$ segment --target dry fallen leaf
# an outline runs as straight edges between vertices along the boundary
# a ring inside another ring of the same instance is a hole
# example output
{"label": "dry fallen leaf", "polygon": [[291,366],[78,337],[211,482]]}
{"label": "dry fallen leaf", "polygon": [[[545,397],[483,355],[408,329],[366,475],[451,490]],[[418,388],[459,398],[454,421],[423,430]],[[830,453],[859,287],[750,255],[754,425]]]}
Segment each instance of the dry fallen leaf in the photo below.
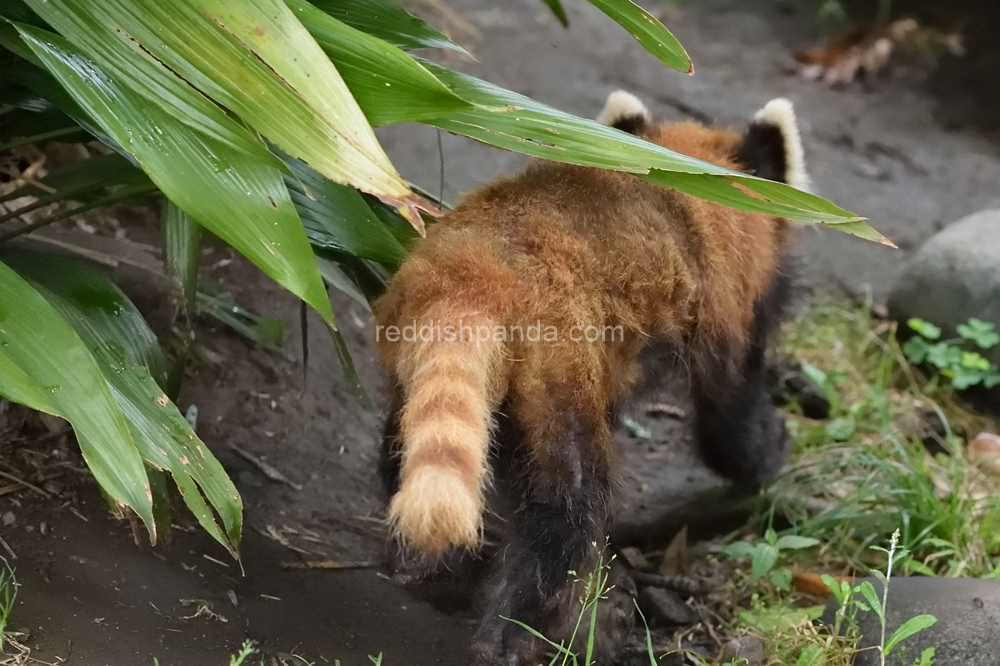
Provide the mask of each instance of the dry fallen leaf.
{"label": "dry fallen leaf", "polygon": [[[813,572],[793,572],[793,585],[796,590],[803,593],[821,597],[827,596],[831,593],[830,589],[822,579],[822,574]],[[833,578],[839,582],[853,582],[853,577],[833,575]]]}
{"label": "dry fallen leaf", "polygon": [[982,432],[967,443],[966,453],[970,460],[976,463],[983,471],[1000,477],[1000,436],[987,432]]}
{"label": "dry fallen leaf", "polygon": [[632,547],[620,548],[619,553],[628,565],[633,569],[641,571],[645,571],[649,569],[650,565],[646,557],[638,548]]}
{"label": "dry fallen leaf", "polygon": [[913,19],[904,18],[885,26],[862,28],[834,38],[820,47],[799,50],[793,54],[797,73],[804,78],[812,80],[822,80],[830,86],[846,85],[858,78],[877,75],[887,67],[893,54],[900,47],[905,47],[922,55],[926,59],[941,50],[958,57],[965,54],[961,33],[957,32],[946,33],[922,26]]}
{"label": "dry fallen leaf", "polygon": [[690,560],[687,537],[688,533],[687,526],[684,526],[673,538],[664,553],[659,568],[659,574],[666,576],[674,576],[686,573]]}

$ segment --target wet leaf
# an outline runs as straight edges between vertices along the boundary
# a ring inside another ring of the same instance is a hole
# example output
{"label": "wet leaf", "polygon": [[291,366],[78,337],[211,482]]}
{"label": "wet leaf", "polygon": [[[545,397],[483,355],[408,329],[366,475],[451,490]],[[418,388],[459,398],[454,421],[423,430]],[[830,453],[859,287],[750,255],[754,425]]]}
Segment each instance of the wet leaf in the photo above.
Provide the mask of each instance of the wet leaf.
{"label": "wet leaf", "polygon": [[628,0],[587,0],[602,11],[628,31],[646,50],[668,66],[685,73],[693,73],[693,67],[689,56],[678,41],[659,21],[643,8]]}
{"label": "wet leaf", "polygon": [[19,28],[27,42],[80,105],[117,142],[135,156],[152,180],[169,198],[196,221],[223,239],[290,291],[309,303],[329,322],[333,317],[309,244],[283,181],[278,160],[261,146],[267,156],[263,161],[234,148],[232,144],[192,130],[161,106],[148,103],[132,91],[118,84],[65,40],[53,34],[23,26]]}
{"label": "wet leaf", "polygon": [[155,541],[151,491],[144,467],[121,409],[115,399],[95,358],[74,329],[36,289],[4,263],[0,262],[0,394],[30,408],[63,417],[72,424],[86,462],[100,485],[120,506],[128,506],[139,516]]}
{"label": "wet leaf", "polygon": [[[133,444],[145,461],[156,469],[168,471],[176,482],[184,500],[204,529],[236,555],[242,528],[242,505],[239,495],[225,471],[164,392],[156,377],[163,375],[163,362],[156,338],[140,314],[126,297],[105,275],[79,262],[52,255],[19,252],[10,261],[73,327],[96,360],[127,422]],[[222,518],[222,530],[216,522],[215,514]]]}
{"label": "wet leaf", "polygon": [[419,225],[415,206],[429,205],[411,193],[390,162],[334,65],[282,0],[260,0],[250,5],[219,0],[27,0],[33,9],[104,69],[151,102],[172,107],[174,117],[212,129],[222,124],[215,102],[234,113],[255,130],[336,182],[355,186],[407,211],[408,219]]}
{"label": "wet leaf", "polygon": [[313,0],[312,4],[326,13],[348,25],[403,49],[442,48],[469,55],[463,48],[449,39],[436,28],[427,22],[408,13],[393,0]]}
{"label": "wet leaf", "polygon": [[756,178],[684,155],[653,144],[635,136],[557,110],[475,78],[425,61],[427,68],[461,97],[475,104],[475,109],[456,111],[441,119],[424,122],[499,147],[557,161],[629,172],[656,184],[735,208],[783,216],[789,219],[825,223],[848,233],[882,238],[856,216],[819,197],[776,182]]}
{"label": "wet leaf", "polygon": [[345,252],[358,257],[375,260],[394,267],[398,266],[406,256],[405,249],[375,214],[360,193],[353,188],[337,184],[318,173],[299,160],[290,157],[285,161],[293,175],[286,178],[292,201],[296,207],[308,238],[313,246]]}
{"label": "wet leaf", "polygon": [[319,44],[331,58],[367,119],[374,126],[440,117],[451,111],[472,106],[448,88],[420,63],[395,46],[342,23],[303,0],[285,0]]}

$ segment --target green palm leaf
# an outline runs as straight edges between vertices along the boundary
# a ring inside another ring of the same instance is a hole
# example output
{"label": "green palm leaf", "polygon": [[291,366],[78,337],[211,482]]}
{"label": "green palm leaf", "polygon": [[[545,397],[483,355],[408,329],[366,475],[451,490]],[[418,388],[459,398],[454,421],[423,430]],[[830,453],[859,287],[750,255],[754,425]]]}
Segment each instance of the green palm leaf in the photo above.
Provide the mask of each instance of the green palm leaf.
{"label": "green palm leaf", "polygon": [[95,358],[74,329],[40,293],[6,264],[0,261],[0,394],[28,407],[65,418],[72,424],[85,459],[97,481],[119,506],[128,506],[141,518],[155,541],[151,491],[143,464],[121,409],[115,399]]}
{"label": "green palm leaf", "polygon": [[[7,262],[31,283],[73,328],[93,355],[128,425],[133,446],[145,462],[157,469],[168,471],[176,482],[184,500],[203,528],[236,555],[242,529],[242,504],[238,493],[224,470],[164,392],[164,361],[156,338],[132,303],[107,277],[79,262],[52,255],[28,253],[7,256]],[[221,530],[215,519],[216,512],[222,522]]]}
{"label": "green palm leaf", "polygon": [[394,169],[336,69],[289,8],[279,0],[258,0],[252,4],[213,0],[28,0],[30,7],[115,77],[156,104],[177,104],[180,118],[197,117],[199,124],[218,120],[219,110],[207,98],[194,102],[191,86],[232,112],[285,150],[333,180],[359,188],[406,210],[409,219],[419,225],[416,209],[423,201],[411,193]]}
{"label": "green palm leaf", "polygon": [[342,22],[348,25],[403,49],[439,48],[451,50],[468,55],[467,51],[449,39],[435,27],[403,10],[397,3],[390,0],[313,0],[313,5]]}
{"label": "green palm leaf", "polygon": [[472,107],[469,103],[457,96],[420,63],[395,46],[339,21],[304,0],[284,0],[332,60],[369,122],[374,126],[440,117],[454,110]]}
{"label": "green palm leaf", "polygon": [[300,221],[291,202],[275,158],[261,146],[269,158],[260,161],[234,149],[231,144],[197,132],[176,119],[159,105],[152,104],[112,79],[60,37],[28,26],[20,26],[21,35],[82,108],[118,143],[135,156],[149,176],[168,197],[195,220],[234,247],[281,284],[315,308],[328,321],[333,321],[329,303]]}

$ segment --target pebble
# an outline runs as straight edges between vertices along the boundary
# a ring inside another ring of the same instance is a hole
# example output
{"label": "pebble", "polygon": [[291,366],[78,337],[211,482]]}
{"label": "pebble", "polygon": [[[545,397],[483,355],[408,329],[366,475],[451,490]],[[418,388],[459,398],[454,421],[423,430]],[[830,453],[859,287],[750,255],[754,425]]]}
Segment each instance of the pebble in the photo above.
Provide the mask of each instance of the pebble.
{"label": "pebble", "polygon": [[673,591],[659,588],[647,587],[638,592],[638,605],[650,627],[671,626],[688,626],[696,623],[699,619],[697,613],[689,606]]}

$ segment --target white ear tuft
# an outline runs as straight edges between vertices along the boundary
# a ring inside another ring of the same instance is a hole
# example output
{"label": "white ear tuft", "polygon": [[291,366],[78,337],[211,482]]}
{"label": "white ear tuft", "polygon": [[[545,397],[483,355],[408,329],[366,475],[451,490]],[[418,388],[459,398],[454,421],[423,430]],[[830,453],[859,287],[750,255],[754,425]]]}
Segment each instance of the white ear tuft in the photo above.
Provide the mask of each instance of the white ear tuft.
{"label": "white ear tuft", "polygon": [[597,118],[597,122],[611,127],[622,120],[629,118],[640,118],[645,121],[650,121],[650,115],[645,105],[634,95],[623,90],[619,90],[611,93],[607,99],[605,106]]}
{"label": "white ear tuft", "polygon": [[811,181],[805,168],[804,152],[793,106],[789,100],[784,98],[779,98],[769,101],[754,117],[754,122],[776,126],[781,133],[784,145],[786,174],[784,179],[786,183],[798,189],[808,192],[811,187]]}

